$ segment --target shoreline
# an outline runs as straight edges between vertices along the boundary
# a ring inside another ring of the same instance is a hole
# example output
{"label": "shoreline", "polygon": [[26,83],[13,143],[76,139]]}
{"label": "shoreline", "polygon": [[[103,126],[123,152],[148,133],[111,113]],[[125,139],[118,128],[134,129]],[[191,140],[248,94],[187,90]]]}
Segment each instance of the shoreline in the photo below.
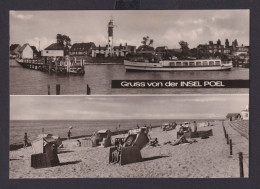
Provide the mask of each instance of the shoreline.
{"label": "shoreline", "polygon": [[[9,145],[9,150],[12,151],[18,150],[22,148],[23,148],[24,144],[22,143],[14,143]],[[112,136],[118,135],[125,134],[130,130],[132,129],[124,129],[122,130],[112,131],[111,134],[112,132]],[[84,135],[72,136],[71,139],[77,139],[90,137],[93,135],[91,134],[86,134],[88,135]],[[156,126],[151,126],[152,128],[161,127],[161,125],[154,125]],[[63,141],[65,141],[68,139],[66,138],[59,138]],[[28,146],[31,146],[31,142],[30,142]]]}

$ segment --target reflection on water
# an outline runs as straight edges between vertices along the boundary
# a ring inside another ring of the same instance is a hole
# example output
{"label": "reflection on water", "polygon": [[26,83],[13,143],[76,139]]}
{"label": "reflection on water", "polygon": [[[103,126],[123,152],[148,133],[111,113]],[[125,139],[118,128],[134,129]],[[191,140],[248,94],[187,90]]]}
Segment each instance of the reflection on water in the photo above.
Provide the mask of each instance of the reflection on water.
{"label": "reflection on water", "polygon": [[175,88],[167,89],[111,89],[111,80],[224,80],[245,79],[249,79],[249,69],[243,68],[234,68],[230,71],[199,71],[189,72],[185,71],[181,72],[126,72],[123,65],[85,65],[86,74],[83,76],[58,76],[54,74],[49,75],[48,73],[23,68],[19,64],[12,60],[10,63],[10,95],[47,95],[47,86],[51,85],[51,94],[55,94],[55,88],[56,84],[61,84],[61,94],[66,95],[86,95],[86,85],[88,84],[91,89],[91,94],[97,95],[110,94],[179,94],[183,93],[187,94],[198,93],[248,93],[250,89],[196,89],[192,88],[188,89],[173,89]]}

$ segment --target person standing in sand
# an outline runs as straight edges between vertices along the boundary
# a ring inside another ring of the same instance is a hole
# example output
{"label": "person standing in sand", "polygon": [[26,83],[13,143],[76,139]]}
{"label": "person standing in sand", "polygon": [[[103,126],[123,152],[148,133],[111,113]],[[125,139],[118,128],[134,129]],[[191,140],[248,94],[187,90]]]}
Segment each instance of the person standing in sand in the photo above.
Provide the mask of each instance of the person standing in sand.
{"label": "person standing in sand", "polygon": [[28,145],[29,146],[28,140],[28,136],[26,132],[25,131],[24,140],[24,147],[25,149]]}
{"label": "person standing in sand", "polygon": [[68,134],[68,140],[70,140],[72,134],[70,128],[67,134]]}
{"label": "person standing in sand", "polygon": [[194,132],[197,132],[197,124],[195,120],[194,123]]}

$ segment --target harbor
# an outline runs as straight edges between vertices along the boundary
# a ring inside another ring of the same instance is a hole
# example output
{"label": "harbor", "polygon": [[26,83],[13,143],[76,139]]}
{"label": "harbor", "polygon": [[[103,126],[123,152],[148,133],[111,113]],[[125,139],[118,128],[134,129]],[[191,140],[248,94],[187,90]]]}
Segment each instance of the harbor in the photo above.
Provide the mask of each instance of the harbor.
{"label": "harbor", "polygon": [[50,94],[56,94],[55,88],[58,83],[61,88],[61,95],[86,95],[86,85],[88,84],[91,90],[91,95],[122,94],[179,94],[183,93],[187,94],[198,93],[204,93],[208,94],[219,93],[248,93],[249,89],[234,89],[230,88],[222,89],[214,89],[216,88],[208,89],[191,88],[183,89],[137,89],[115,89],[111,88],[111,80],[220,80],[224,79],[229,80],[247,80],[249,77],[249,69],[245,68],[232,68],[232,71],[213,71],[207,72],[203,71],[189,72],[141,72],[126,72],[123,64],[90,64],[84,65],[85,75],[65,74],[49,74],[49,71],[43,72],[23,68],[20,64],[16,63],[15,60],[10,60],[10,95],[48,95],[48,85],[50,85]]}
{"label": "harbor", "polygon": [[61,60],[58,58],[47,58],[47,57],[40,59],[30,59],[24,58],[26,59],[20,59],[16,60],[22,67],[26,68],[40,71],[44,72],[48,72],[49,74],[53,73],[60,74],[72,74],[83,75],[85,74],[84,65],[84,59],[77,60],[76,58],[70,59],[69,56],[63,57],[64,59],[65,60]]}

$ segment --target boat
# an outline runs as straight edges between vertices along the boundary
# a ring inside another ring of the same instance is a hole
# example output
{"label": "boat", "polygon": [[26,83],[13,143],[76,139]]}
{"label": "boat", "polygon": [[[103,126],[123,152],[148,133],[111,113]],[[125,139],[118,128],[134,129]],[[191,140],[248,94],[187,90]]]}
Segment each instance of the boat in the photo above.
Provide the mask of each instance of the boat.
{"label": "boat", "polygon": [[150,61],[146,60],[138,61],[133,60],[133,61],[128,60],[124,60],[124,64],[126,71],[216,71],[231,70],[233,66],[232,65],[232,61],[221,61],[221,59],[199,59],[195,60],[163,60],[156,62],[152,60]]}

